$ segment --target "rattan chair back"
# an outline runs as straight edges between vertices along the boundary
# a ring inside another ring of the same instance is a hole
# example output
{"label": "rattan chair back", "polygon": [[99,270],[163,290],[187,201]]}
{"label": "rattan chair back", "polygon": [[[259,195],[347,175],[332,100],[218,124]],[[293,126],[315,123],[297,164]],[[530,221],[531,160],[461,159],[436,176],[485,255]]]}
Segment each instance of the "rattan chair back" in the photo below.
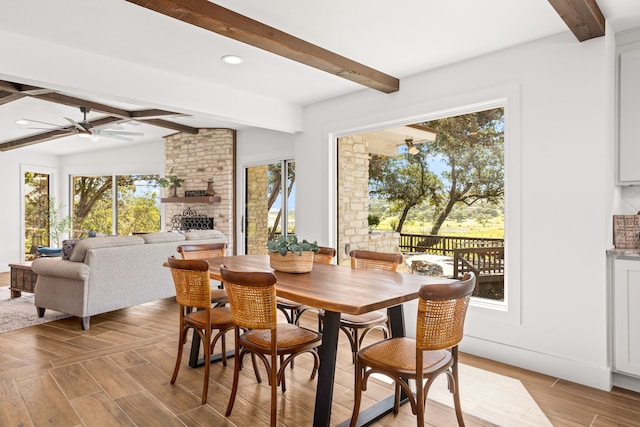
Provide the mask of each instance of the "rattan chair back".
{"label": "rattan chair back", "polygon": [[168,259],[168,263],[174,282],[176,293],[176,301],[182,306],[198,308],[209,308],[211,304],[211,295],[209,271],[209,263],[205,260],[183,260],[177,259],[172,256]]}
{"label": "rattan chair back", "polygon": [[456,345],[462,340],[464,323],[468,306],[475,284],[475,276],[471,273],[466,273],[462,281],[451,284],[444,284],[426,285],[421,288],[419,295],[416,334],[416,347],[421,350],[436,350],[450,348]]}
{"label": "rattan chair back", "polygon": [[315,253],[314,258],[314,262],[327,264],[331,264],[336,254],[336,250],[331,247],[323,247],[321,246],[318,253]]}
{"label": "rattan chair back", "polygon": [[181,245],[177,247],[177,252],[181,254],[182,259],[201,259],[222,257],[226,255],[227,244],[223,242],[219,243],[200,244],[190,245]]}
{"label": "rattan chair back", "polygon": [[251,329],[275,329],[277,324],[276,291],[275,285],[277,279],[272,272],[239,272],[228,270],[227,266],[221,266],[220,270],[222,279],[227,290],[232,317],[235,324],[242,328]]}
{"label": "rattan chair back", "polygon": [[354,250],[350,252],[351,262],[351,267],[361,269],[375,269],[396,272],[403,259],[402,255],[397,253],[387,253],[363,250]]}

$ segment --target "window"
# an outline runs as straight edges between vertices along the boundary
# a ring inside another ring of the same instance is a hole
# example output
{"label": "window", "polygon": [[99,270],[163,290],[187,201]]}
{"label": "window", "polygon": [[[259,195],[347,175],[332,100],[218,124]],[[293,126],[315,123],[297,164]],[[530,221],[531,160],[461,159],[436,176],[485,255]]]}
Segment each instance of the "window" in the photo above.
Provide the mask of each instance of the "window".
{"label": "window", "polygon": [[422,121],[392,128],[345,136],[338,139],[338,238],[339,256],[345,259],[349,249],[365,248],[386,252],[402,251],[413,273],[459,277],[466,271],[474,271],[479,278],[474,296],[481,299],[501,302],[505,301],[504,207],[504,107],[493,108]]}
{"label": "window", "polygon": [[49,214],[50,192],[50,177],[48,173],[42,173],[30,171],[24,172],[24,224],[25,260],[35,259],[36,253],[37,246],[49,246]]}
{"label": "window", "polygon": [[155,175],[116,175],[112,176],[72,176],[73,196],[73,237],[85,237],[91,232],[109,235],[113,234],[122,235],[143,232],[152,232],[161,230],[160,200],[157,188],[151,183],[159,177]]}

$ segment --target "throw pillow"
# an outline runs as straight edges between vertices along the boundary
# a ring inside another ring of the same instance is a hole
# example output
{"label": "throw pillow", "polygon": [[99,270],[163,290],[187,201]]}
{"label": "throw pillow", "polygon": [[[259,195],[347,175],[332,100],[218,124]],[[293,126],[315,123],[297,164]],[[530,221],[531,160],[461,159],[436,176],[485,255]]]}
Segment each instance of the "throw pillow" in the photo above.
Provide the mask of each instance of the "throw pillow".
{"label": "throw pillow", "polygon": [[81,239],[68,239],[62,241],[62,259],[65,260],[69,260],[72,253],[76,245]]}

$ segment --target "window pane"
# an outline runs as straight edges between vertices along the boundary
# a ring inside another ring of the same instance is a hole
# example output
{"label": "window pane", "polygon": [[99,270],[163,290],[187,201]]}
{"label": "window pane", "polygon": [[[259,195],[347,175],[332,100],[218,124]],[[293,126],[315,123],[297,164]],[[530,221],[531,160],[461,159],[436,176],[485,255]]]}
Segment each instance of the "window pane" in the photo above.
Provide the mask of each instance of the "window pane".
{"label": "window pane", "polygon": [[161,225],[160,211],[159,207],[157,190],[153,184],[153,177],[139,175],[117,176],[117,235],[127,235],[135,233],[139,233],[160,231]]}
{"label": "window pane", "polygon": [[[282,161],[275,163],[246,168],[245,211],[245,254],[252,254],[267,253],[266,247],[267,241],[281,234],[283,221],[287,221],[287,233],[295,233],[295,162]],[[285,185],[288,196],[287,201],[287,207],[283,203],[283,185]],[[282,173],[283,169],[287,171],[286,177]],[[288,212],[283,212],[286,207]]]}
{"label": "window pane", "polygon": [[403,252],[413,273],[460,278],[467,271],[474,271],[478,277],[474,297],[503,301],[505,288],[504,273],[504,108],[486,110],[338,138],[338,262],[348,263],[348,250],[366,248],[384,252]]}
{"label": "window pane", "polygon": [[49,175],[47,174],[32,172],[26,172],[24,177],[25,195],[24,205],[25,213],[25,260],[33,259],[36,255],[36,250],[38,246],[49,246],[49,235],[48,231],[49,225],[48,211],[49,207]]}
{"label": "window pane", "polygon": [[287,234],[295,234],[295,162],[290,162],[286,163],[288,172],[287,175],[287,189],[288,193],[287,206]]}
{"label": "window pane", "polygon": [[88,236],[89,232],[94,232],[107,235],[113,234],[113,222],[112,183],[112,176],[74,176],[73,181],[73,237],[78,238],[83,238]]}

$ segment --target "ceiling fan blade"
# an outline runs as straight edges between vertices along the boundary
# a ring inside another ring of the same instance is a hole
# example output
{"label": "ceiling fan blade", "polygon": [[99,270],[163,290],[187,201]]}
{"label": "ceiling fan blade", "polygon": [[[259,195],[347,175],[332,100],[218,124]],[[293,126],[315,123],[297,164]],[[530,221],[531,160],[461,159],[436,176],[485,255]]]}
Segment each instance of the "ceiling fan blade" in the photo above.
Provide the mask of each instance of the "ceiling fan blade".
{"label": "ceiling fan blade", "polygon": [[115,139],[130,142],[134,140],[131,138],[126,137],[117,135],[118,134],[97,134],[96,136]]}
{"label": "ceiling fan blade", "polygon": [[95,134],[107,136],[108,135],[123,135],[138,136],[142,136],[145,134],[138,132],[121,131],[101,130],[94,130],[93,133]]}
{"label": "ceiling fan blade", "polygon": [[112,123],[114,124],[109,124],[101,126],[97,126],[93,128],[96,129],[100,129],[117,131],[118,130],[122,130],[126,129],[124,127],[121,123]]}
{"label": "ceiling fan blade", "polygon": [[[26,118],[22,120],[24,120],[28,121],[30,123],[38,123],[47,125],[52,126],[55,128],[59,128],[63,127],[60,125],[46,122],[30,119],[26,119]],[[31,129],[35,129],[37,128],[33,128]]]}
{"label": "ceiling fan blade", "polygon": [[82,132],[88,132],[88,130],[79,123],[69,118],[65,117],[64,118],[68,121],[77,129]]}

